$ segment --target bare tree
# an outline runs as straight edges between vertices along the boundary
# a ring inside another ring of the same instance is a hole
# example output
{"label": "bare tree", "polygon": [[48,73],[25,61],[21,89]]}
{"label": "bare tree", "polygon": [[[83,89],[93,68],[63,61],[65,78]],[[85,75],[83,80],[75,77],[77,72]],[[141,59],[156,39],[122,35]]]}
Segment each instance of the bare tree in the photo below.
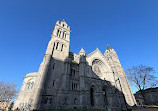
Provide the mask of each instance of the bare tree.
{"label": "bare tree", "polygon": [[16,90],[17,86],[14,82],[8,82],[0,81],[0,100],[1,102],[5,102],[8,103],[16,97],[18,91],[17,88]]}
{"label": "bare tree", "polygon": [[148,88],[151,88],[156,86],[158,82],[156,76],[154,76],[154,71],[153,67],[142,65],[137,65],[139,66],[134,66],[131,68],[127,69],[126,74],[128,79],[132,84],[133,85],[138,89],[138,92],[139,90],[144,100],[145,103],[146,101],[145,96],[145,92],[144,90]]}

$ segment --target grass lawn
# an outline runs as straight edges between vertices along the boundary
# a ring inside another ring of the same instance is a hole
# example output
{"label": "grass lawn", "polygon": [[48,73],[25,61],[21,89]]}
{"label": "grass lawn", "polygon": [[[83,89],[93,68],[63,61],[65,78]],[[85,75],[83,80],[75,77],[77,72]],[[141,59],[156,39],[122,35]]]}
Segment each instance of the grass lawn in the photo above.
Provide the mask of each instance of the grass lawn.
{"label": "grass lawn", "polygon": [[107,110],[99,109],[55,109],[57,110],[53,109],[55,110],[34,110],[37,111],[105,111]]}

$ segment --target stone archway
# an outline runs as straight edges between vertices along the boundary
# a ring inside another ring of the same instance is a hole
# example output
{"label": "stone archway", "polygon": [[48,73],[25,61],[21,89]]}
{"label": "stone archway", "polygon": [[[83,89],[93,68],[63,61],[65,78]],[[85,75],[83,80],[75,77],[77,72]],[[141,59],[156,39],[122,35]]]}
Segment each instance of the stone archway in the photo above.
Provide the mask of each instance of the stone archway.
{"label": "stone archway", "polygon": [[90,88],[89,92],[90,94],[90,104],[91,106],[95,106],[95,88],[96,88],[93,84]]}

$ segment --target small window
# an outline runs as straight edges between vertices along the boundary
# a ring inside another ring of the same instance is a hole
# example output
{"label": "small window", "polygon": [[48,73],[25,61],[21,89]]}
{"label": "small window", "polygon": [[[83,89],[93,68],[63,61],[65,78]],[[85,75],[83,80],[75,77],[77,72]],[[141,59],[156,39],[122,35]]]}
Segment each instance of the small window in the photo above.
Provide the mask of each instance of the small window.
{"label": "small window", "polygon": [[59,31],[59,36],[57,37],[60,37],[61,33],[61,31]]}
{"label": "small window", "polygon": [[72,76],[73,69],[71,69],[71,74],[70,75]]}
{"label": "small window", "polygon": [[34,82],[29,81],[26,86],[27,89],[32,89],[34,85]]}
{"label": "small window", "polygon": [[63,28],[65,26],[63,23]]}
{"label": "small window", "polygon": [[30,88],[32,89],[34,85],[34,82],[32,82]]}
{"label": "small window", "polygon": [[63,39],[65,34],[63,31]]}
{"label": "small window", "polygon": [[57,42],[56,49],[58,49],[59,42]]}
{"label": "small window", "polygon": [[64,32],[64,37],[66,40],[66,32]]}
{"label": "small window", "polygon": [[62,44],[61,49],[62,52],[63,50],[63,48],[64,44]]}
{"label": "small window", "polygon": [[66,32],[65,34],[65,40],[66,38]]}
{"label": "small window", "polygon": [[74,78],[75,76],[76,71],[74,70],[73,69]]}
{"label": "small window", "polygon": [[66,38],[66,32],[64,30],[63,34],[63,38],[67,39]]}
{"label": "small window", "polygon": [[76,85],[75,89],[77,90],[77,82]]}
{"label": "small window", "polygon": [[72,88],[72,90],[77,90],[78,85],[76,84],[78,83],[73,83]]}
{"label": "small window", "polygon": [[76,84],[78,83],[72,83],[72,90],[77,90],[78,85]]}
{"label": "small window", "polygon": [[76,89],[76,84],[74,82],[74,89]]}
{"label": "small window", "polygon": [[55,66],[55,63],[53,63],[53,68],[52,66],[53,70]]}
{"label": "small window", "polygon": [[53,80],[52,88],[53,87],[55,86],[55,80]]}
{"label": "small window", "polygon": [[59,28],[57,31],[57,37],[59,34]]}
{"label": "small window", "polygon": [[72,84],[72,91],[73,89],[73,82]]}
{"label": "small window", "polygon": [[27,83],[27,89],[29,89],[30,85],[30,83]]}
{"label": "small window", "polygon": [[55,43],[54,42],[52,53],[52,55],[55,47]]}

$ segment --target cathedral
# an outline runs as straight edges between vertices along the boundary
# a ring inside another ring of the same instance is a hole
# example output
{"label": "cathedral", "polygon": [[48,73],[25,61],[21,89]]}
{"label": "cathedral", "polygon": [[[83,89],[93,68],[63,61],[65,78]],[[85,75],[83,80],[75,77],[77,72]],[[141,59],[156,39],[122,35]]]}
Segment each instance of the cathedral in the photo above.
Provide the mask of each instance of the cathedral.
{"label": "cathedral", "polygon": [[136,102],[128,82],[124,71],[121,65],[116,52],[107,45],[107,47],[103,55],[98,48],[89,54],[87,54],[82,47],[78,54],[69,51],[70,39],[70,28],[64,20],[60,21],[57,21],[51,36],[51,40],[49,42],[42,62],[40,65],[38,72],[34,72],[27,74],[24,78],[22,86],[14,105],[14,109],[20,109],[25,111],[29,110],[60,109],[104,109],[108,111],[126,111],[130,107],[136,105]]}

